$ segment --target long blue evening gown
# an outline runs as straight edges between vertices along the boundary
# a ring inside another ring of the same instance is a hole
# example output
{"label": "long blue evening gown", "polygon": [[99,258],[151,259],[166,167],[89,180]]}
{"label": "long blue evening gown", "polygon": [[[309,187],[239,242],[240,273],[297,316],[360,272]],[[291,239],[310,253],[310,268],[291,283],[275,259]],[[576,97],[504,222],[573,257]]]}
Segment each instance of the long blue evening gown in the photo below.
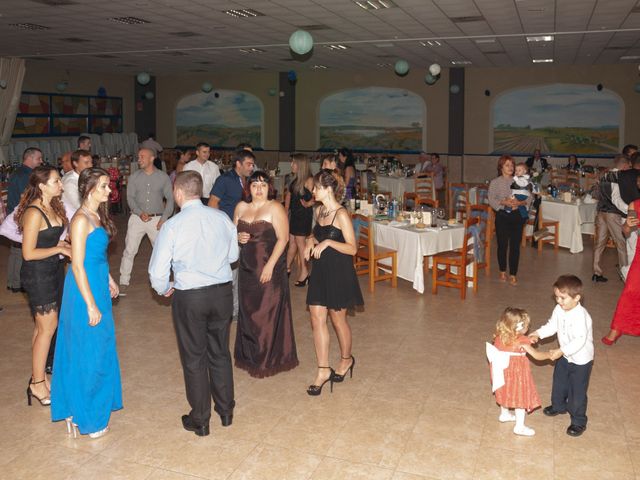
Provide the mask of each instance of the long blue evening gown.
{"label": "long blue evening gown", "polygon": [[87,237],[84,265],[91,291],[102,315],[101,320],[96,326],[89,326],[87,306],[80,292],[71,268],[67,272],[59,318],[58,334],[51,389],[51,412],[53,422],[72,417],[81,434],[86,434],[100,431],[108,425],[111,412],[122,408],[122,391],[111,299],[109,289],[109,268],[107,257],[108,236],[103,227],[96,227]]}

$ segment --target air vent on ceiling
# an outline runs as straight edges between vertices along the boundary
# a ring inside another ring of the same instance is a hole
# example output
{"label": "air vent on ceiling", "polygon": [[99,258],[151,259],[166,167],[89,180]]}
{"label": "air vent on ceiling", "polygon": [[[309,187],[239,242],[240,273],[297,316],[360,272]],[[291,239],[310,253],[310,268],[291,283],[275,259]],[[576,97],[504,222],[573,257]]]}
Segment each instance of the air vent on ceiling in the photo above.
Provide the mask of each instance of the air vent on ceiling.
{"label": "air vent on ceiling", "polygon": [[323,47],[329,50],[336,51],[341,51],[349,49],[350,47],[345,45],[339,44],[331,44],[327,45],[323,45]]}
{"label": "air vent on ceiling", "polygon": [[201,34],[191,31],[178,31],[176,32],[171,32],[168,34],[175,36],[185,38],[199,36],[201,36]]}
{"label": "air vent on ceiling", "polygon": [[61,6],[74,5],[78,4],[78,2],[73,0],[31,0],[32,2],[41,4],[49,6]]}
{"label": "air vent on ceiling", "polygon": [[135,25],[151,23],[149,21],[136,17],[128,16],[126,17],[113,17],[108,19],[110,20],[119,23],[129,25]]}
{"label": "air vent on ceiling", "polygon": [[252,18],[266,15],[262,13],[253,9],[233,9],[229,10],[226,10],[222,12],[235,18]]}
{"label": "air vent on ceiling", "polygon": [[73,43],[79,43],[92,42],[90,41],[92,40],[78,37],[67,37],[65,38],[60,38],[60,41],[68,42]]}
{"label": "air vent on ceiling", "polygon": [[476,15],[478,16],[469,16],[451,17],[450,19],[455,23],[469,23],[474,22],[485,21],[484,17],[480,15]]}
{"label": "air vent on ceiling", "polygon": [[429,40],[425,41],[421,41],[419,42],[421,46],[427,47],[428,46],[433,47],[437,47],[442,46],[443,43],[441,41],[435,40]]}
{"label": "air vent on ceiling", "polygon": [[390,0],[353,0],[356,5],[366,10],[379,10],[391,8],[396,7],[395,3]]}
{"label": "air vent on ceiling", "polygon": [[471,61],[467,60],[454,60],[450,62],[452,63],[450,64],[459,66],[462,65],[471,65],[472,63]]}
{"label": "air vent on ceiling", "polygon": [[391,64],[389,63],[376,63],[377,67],[382,68],[392,67],[391,66]]}
{"label": "air vent on ceiling", "polygon": [[313,24],[309,25],[301,25],[296,28],[301,29],[307,31],[315,31],[326,30],[330,29],[330,27],[326,25],[322,24]]}
{"label": "air vent on ceiling", "polygon": [[166,51],[161,53],[170,56],[187,56],[187,53],[180,51]]}
{"label": "air vent on ceiling", "polygon": [[47,30],[51,28],[49,27],[37,24],[29,23],[13,23],[11,24],[7,24],[11,27],[21,30],[30,30],[34,31],[37,30]]}
{"label": "air vent on ceiling", "polygon": [[310,68],[317,70],[321,70],[328,69],[328,67],[324,65],[320,64],[315,64],[317,65],[314,65]]}
{"label": "air vent on ceiling", "polygon": [[108,54],[98,54],[93,56],[96,58],[109,59],[119,58],[117,56]]}

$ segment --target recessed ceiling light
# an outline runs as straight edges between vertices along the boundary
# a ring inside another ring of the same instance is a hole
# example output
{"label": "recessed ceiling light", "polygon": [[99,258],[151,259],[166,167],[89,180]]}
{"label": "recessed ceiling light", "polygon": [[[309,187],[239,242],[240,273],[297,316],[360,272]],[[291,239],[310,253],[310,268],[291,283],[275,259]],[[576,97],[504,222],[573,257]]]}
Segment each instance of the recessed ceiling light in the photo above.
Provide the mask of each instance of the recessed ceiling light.
{"label": "recessed ceiling light", "polygon": [[455,60],[450,62],[453,65],[471,65],[472,63],[471,61],[467,60]]}
{"label": "recessed ceiling light", "polygon": [[552,63],[555,61],[551,58],[545,58],[543,59],[533,59],[532,62],[535,63]]}
{"label": "recessed ceiling light", "polygon": [[390,0],[354,0],[354,3],[360,7],[366,10],[375,10],[386,9],[396,7],[395,3]]}
{"label": "recessed ceiling light", "polygon": [[262,13],[253,9],[229,9],[222,12],[235,18],[252,18],[266,15]]}
{"label": "recessed ceiling light", "polygon": [[257,48],[242,48],[238,50],[241,51],[239,52],[250,54],[256,54],[263,53],[266,51],[265,50]]}
{"label": "recessed ceiling light", "polygon": [[480,44],[492,44],[496,42],[496,39],[494,38],[486,38],[482,39],[474,39],[475,43]]}
{"label": "recessed ceiling light", "polygon": [[346,50],[351,47],[339,44],[331,44],[329,45],[323,45],[323,47],[333,51],[339,51]]}
{"label": "recessed ceiling light", "polygon": [[29,23],[11,23],[13,24],[9,24],[9,26],[20,30],[47,30],[51,28],[49,27],[37,24]]}
{"label": "recessed ceiling light", "polygon": [[622,56],[621,55],[620,60],[636,60],[640,59],[640,55],[628,55],[626,56]]}
{"label": "recessed ceiling light", "polygon": [[426,41],[420,41],[419,44],[426,47],[427,46],[435,47],[442,46],[442,42],[441,42],[437,40],[430,40]]}
{"label": "recessed ceiling light", "polygon": [[313,64],[312,69],[327,69],[328,67],[324,65],[320,64],[316,65],[314,65]]}
{"label": "recessed ceiling light", "polygon": [[552,35],[541,35],[537,36],[527,36],[526,38],[527,42],[550,42],[554,41],[554,36]]}
{"label": "recessed ceiling light", "polygon": [[137,17],[133,17],[129,16],[127,17],[113,17],[108,19],[110,20],[119,23],[129,25],[135,25],[151,23],[148,21]]}

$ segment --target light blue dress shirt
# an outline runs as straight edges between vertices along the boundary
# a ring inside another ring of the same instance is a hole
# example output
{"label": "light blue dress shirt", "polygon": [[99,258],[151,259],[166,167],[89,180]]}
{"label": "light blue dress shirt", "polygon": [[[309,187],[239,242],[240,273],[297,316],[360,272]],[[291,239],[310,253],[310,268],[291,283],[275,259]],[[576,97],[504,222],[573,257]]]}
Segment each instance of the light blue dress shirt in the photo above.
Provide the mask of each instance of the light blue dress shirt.
{"label": "light blue dress shirt", "polygon": [[[153,289],[160,294],[164,294],[172,287],[179,290],[187,290],[232,281],[232,272],[230,264],[238,260],[239,252],[236,227],[225,213],[219,210],[205,206],[198,199],[186,202],[179,213],[164,223],[156,239],[148,270]],[[169,281],[171,270],[174,274],[174,285]]]}

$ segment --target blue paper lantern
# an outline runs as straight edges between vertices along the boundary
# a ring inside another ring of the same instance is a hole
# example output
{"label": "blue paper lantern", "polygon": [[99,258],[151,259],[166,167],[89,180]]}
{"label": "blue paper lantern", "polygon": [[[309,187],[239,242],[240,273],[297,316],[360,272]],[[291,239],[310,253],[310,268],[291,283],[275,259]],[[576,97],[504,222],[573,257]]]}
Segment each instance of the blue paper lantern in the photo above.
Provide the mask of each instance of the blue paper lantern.
{"label": "blue paper lantern", "polygon": [[107,92],[105,88],[106,87],[101,86],[98,88],[97,95],[100,97],[105,97],[107,96]]}
{"label": "blue paper lantern", "polygon": [[288,80],[293,83],[297,81],[297,74],[295,70],[289,70],[287,76]]}
{"label": "blue paper lantern", "polygon": [[142,72],[138,74],[136,78],[138,83],[143,86],[148,84],[149,83],[151,78],[149,74],[146,72]]}
{"label": "blue paper lantern", "polygon": [[313,39],[310,33],[304,30],[297,30],[290,36],[289,41],[289,45],[292,51],[300,55],[304,55],[311,51],[313,47]]}
{"label": "blue paper lantern", "polygon": [[454,84],[450,86],[450,90],[449,88],[451,94],[458,94],[461,90],[459,85],[455,84]]}
{"label": "blue paper lantern", "polygon": [[275,88],[270,88],[268,91],[269,96],[275,96],[277,93],[277,89]]}
{"label": "blue paper lantern", "polygon": [[145,94],[145,98],[148,100],[152,100],[154,97],[155,96],[153,92],[149,91],[148,90]]}
{"label": "blue paper lantern", "polygon": [[205,93],[209,93],[213,90],[213,86],[211,82],[207,81],[204,81],[201,86],[201,90]]}
{"label": "blue paper lantern", "polygon": [[426,84],[430,85],[434,85],[437,81],[437,78],[430,73],[426,75],[424,80]]}
{"label": "blue paper lantern", "polygon": [[394,69],[396,73],[397,74],[402,76],[407,74],[410,68],[408,62],[404,60],[398,60],[395,64]]}

